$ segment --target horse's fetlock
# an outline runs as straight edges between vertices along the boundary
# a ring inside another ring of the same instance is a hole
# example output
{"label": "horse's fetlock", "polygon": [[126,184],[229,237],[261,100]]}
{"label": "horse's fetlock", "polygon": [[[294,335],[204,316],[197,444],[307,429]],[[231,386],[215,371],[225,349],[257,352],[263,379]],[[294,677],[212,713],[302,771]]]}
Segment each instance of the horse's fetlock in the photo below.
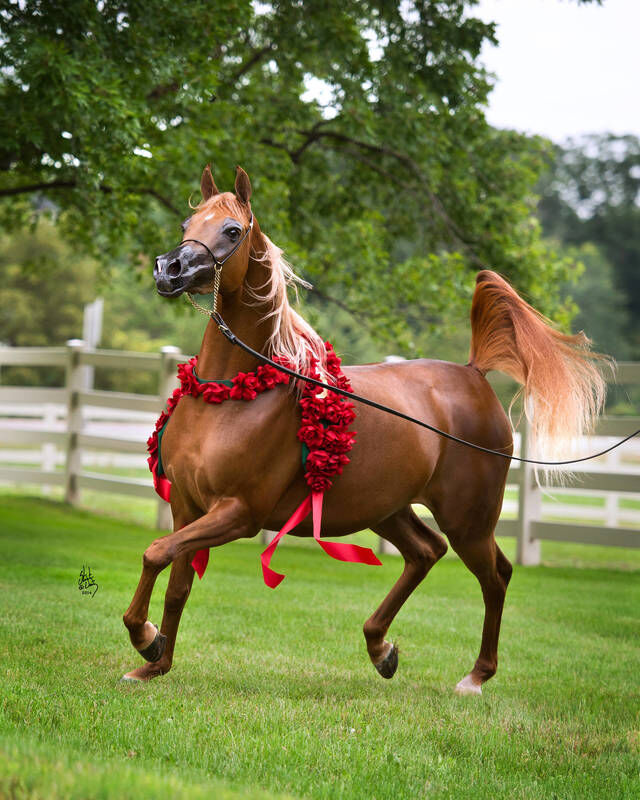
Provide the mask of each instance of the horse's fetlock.
{"label": "horse's fetlock", "polygon": [[491,660],[487,659],[478,659],[472,672],[472,676],[483,682],[489,679],[495,675],[497,671],[497,657]]}
{"label": "horse's fetlock", "polygon": [[385,631],[376,621],[369,619],[363,624],[363,631],[365,638],[368,642],[383,638]]}

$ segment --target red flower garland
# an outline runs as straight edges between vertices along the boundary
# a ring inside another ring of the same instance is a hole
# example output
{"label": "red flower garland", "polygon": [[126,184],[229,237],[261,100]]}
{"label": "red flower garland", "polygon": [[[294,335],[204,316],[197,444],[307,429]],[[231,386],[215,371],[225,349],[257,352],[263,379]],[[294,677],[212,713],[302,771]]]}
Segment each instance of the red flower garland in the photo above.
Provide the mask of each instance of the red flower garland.
{"label": "red flower garland", "polygon": [[[343,467],[351,461],[346,455],[354,444],[356,433],[348,430],[349,426],[355,419],[354,405],[342,396],[308,383],[303,388],[300,404],[302,411],[302,423],[297,435],[308,451],[305,463],[305,480],[313,491],[324,492],[332,486],[331,478],[342,473]],[[327,353],[327,370],[338,387],[347,391],[352,392],[351,385],[340,369],[341,361],[335,353],[331,344],[326,341],[325,346]],[[321,379],[315,359],[311,366],[310,377]]]}
{"label": "red flower garland", "polygon": [[[312,491],[323,492],[331,487],[333,476],[341,474],[344,466],[350,461],[347,455],[354,443],[356,434],[348,429],[355,418],[354,405],[342,396],[306,383],[301,396],[302,421],[297,437],[303,444],[304,477]],[[289,376],[270,365],[261,365],[253,372],[239,373],[229,382],[211,381],[203,382],[196,377],[197,356],[179,365],[177,374],[180,384],[167,401],[167,412],[162,412],[148,441],[149,466],[153,474],[156,490],[167,501],[169,496],[168,482],[157,474],[160,461],[159,452],[159,437],[182,396],[202,397],[205,402],[219,404],[229,399],[249,401],[280,384],[289,384]],[[341,372],[341,360],[335,353],[331,344],[326,341],[327,371],[339,388],[352,391],[350,383]],[[310,365],[309,376],[321,379],[317,359]]]}
{"label": "red flower garland", "polygon": [[[302,459],[305,470],[304,478],[312,490],[261,555],[263,577],[268,587],[275,588],[286,577],[270,568],[270,561],[280,539],[307,517],[309,513],[313,513],[313,536],[326,553],[337,560],[375,565],[381,563],[372,550],[357,545],[325,541],[320,539],[323,493],[332,486],[332,477],[341,474],[344,466],[349,463],[348,453],[353,445],[356,434],[348,428],[355,418],[354,405],[342,396],[325,389],[305,383],[301,393],[302,421],[297,435],[302,444]],[[181,384],[167,401],[167,411],[162,413],[148,442],[149,466],[153,476],[155,489],[162,498],[169,502],[171,485],[167,478],[157,472],[161,469],[159,446],[164,428],[183,395],[202,396],[206,403],[218,404],[228,399],[251,401],[259,394],[281,384],[289,384],[289,376],[270,365],[261,365],[253,373],[240,373],[231,381],[200,381],[195,374],[196,358],[191,358],[188,363],[178,365],[178,376]],[[352,392],[350,383],[340,370],[340,361],[330,343],[326,342],[328,376],[320,373],[316,359],[310,365],[309,376],[331,383],[331,379],[341,389]],[[209,557],[209,548],[196,551],[192,564],[201,579],[205,571]]]}

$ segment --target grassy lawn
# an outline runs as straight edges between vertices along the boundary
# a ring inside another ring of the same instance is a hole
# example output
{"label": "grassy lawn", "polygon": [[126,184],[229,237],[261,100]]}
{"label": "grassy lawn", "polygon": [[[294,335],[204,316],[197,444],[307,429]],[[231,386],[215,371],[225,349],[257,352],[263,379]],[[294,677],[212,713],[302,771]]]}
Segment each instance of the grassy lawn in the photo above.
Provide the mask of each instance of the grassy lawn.
{"label": "grassy lawn", "polygon": [[[155,534],[147,528],[70,509],[55,501],[5,494],[0,497],[0,598],[0,797],[31,798],[186,798],[545,798],[634,798],[640,796],[640,704],[638,700],[640,556],[632,551],[601,552],[623,569],[564,566],[515,569],[503,620],[500,670],[480,698],[454,696],[453,685],[470,669],[478,651],[483,604],[477,583],[456,558],[441,561],[399,614],[391,632],[402,648],[399,671],[392,681],[382,681],[368,661],[360,627],[399,575],[401,560],[387,555],[382,569],[336,563],[311,547],[286,546],[279,549],[272,565],[289,576],[275,592],[262,586],[256,542],[233,543],[213,553],[206,579],[195,585],[182,622],[174,671],[147,685],[119,684],[118,677],[141,661],[130,647],[121,618],[137,583],[142,551]],[[544,555],[546,563],[595,564],[594,548],[556,545]],[[82,564],[89,565],[100,587],[95,597],[83,596],[76,585]],[[159,578],[150,617],[159,623],[168,570]]]}

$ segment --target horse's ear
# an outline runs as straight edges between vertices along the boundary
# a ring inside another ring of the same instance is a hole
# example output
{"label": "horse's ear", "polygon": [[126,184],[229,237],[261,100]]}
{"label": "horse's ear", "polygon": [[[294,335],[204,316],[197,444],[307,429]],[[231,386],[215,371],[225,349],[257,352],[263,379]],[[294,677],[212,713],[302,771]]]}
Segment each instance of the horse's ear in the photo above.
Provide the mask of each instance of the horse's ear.
{"label": "horse's ear", "polygon": [[215,195],[220,194],[213,178],[209,164],[207,164],[203,171],[201,179],[201,188],[202,196],[204,201]]}
{"label": "horse's ear", "polygon": [[235,191],[237,198],[244,204],[248,203],[252,192],[251,183],[247,174],[239,165],[236,168]]}

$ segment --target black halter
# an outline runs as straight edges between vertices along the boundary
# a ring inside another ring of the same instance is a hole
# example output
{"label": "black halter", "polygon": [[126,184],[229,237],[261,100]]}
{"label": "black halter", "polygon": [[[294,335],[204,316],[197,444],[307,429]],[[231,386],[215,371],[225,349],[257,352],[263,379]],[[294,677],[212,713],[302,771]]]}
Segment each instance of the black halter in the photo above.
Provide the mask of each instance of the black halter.
{"label": "black halter", "polygon": [[202,246],[212,258],[214,267],[216,270],[220,270],[222,266],[238,249],[250,233],[253,227],[254,216],[251,212],[250,222],[245,232],[229,253],[221,260],[219,260],[205,243],[199,240],[192,238],[183,239],[181,243],[182,245],[186,242],[194,242]]}

